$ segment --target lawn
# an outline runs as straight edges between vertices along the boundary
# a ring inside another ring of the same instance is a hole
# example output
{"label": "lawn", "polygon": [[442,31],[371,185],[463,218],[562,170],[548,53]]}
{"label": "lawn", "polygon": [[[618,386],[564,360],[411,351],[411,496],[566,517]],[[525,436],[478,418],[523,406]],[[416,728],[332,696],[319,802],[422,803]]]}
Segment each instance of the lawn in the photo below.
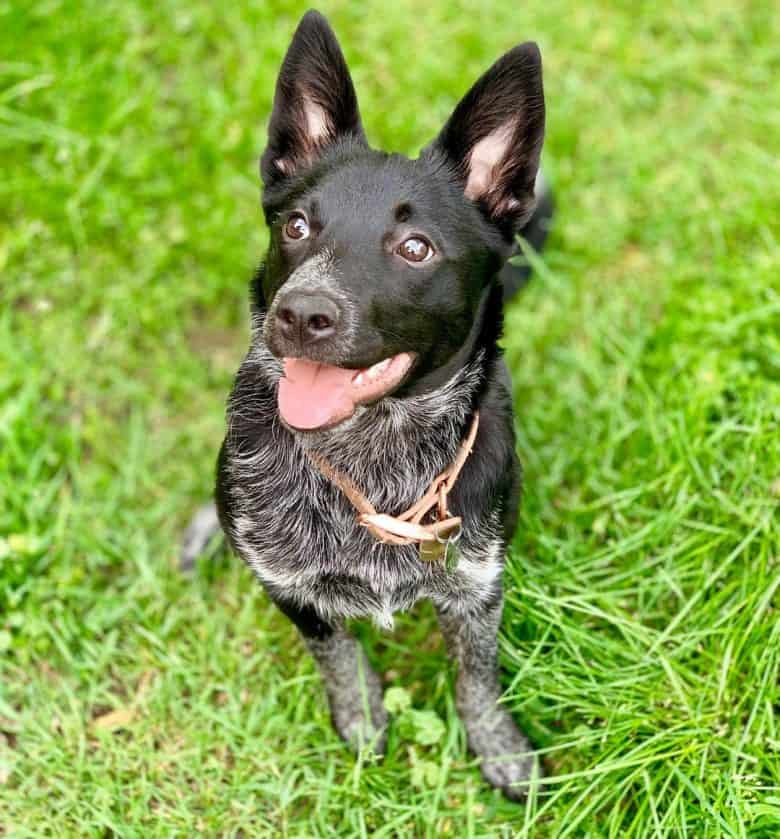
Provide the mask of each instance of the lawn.
{"label": "lawn", "polygon": [[324,2],[351,64],[369,136],[375,144],[413,154],[434,134],[469,83],[501,52],[522,39],[538,39],[544,55],[548,118],[545,165],[560,202],[556,226],[529,288],[507,309],[506,354],[514,375],[519,449],[527,477],[524,504],[507,571],[502,650],[507,703],[537,744],[548,773],[524,805],[510,803],[483,784],[454,713],[450,668],[430,608],[423,604],[390,635],[361,625],[371,658],[427,728],[395,722],[384,762],[349,755],[329,725],[322,686],[300,641],[238,560],[213,550],[190,579],[176,571],[177,539],[191,511],[209,495],[230,382],[248,342],[246,283],[264,248],[257,167],[278,64],[303,6],[289,2],[245,2],[0,1],[0,835],[19,837],[365,836],[386,837],[775,837],[780,835],[780,428],[780,18],[765,0],[637,3],[537,2]]}

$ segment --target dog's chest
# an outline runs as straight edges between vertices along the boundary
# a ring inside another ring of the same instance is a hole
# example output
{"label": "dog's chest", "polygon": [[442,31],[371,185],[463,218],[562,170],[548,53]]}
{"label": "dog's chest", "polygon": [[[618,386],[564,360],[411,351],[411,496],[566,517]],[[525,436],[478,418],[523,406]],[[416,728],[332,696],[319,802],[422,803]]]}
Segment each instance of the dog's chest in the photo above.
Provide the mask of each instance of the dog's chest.
{"label": "dog's chest", "polygon": [[[378,586],[394,586],[402,576],[406,579],[416,564],[417,549],[413,547],[405,550],[377,541],[358,521],[357,512],[341,490],[320,473],[298,447],[262,446],[251,458],[233,458],[230,467],[236,541],[252,555],[253,565],[262,564],[261,571],[286,569],[290,574],[345,574],[367,580]],[[379,512],[393,513],[410,504],[426,490],[426,476],[396,467],[391,458],[385,469],[352,468],[351,477]]]}
{"label": "dog's chest", "polygon": [[[455,569],[448,570],[442,561],[422,560],[418,545],[397,546],[380,542],[358,523],[356,511],[340,490],[316,471],[298,446],[270,438],[247,457],[228,454],[229,493],[232,503],[231,543],[265,584],[299,601],[313,604],[324,617],[370,617],[389,626],[394,612],[410,608],[421,596],[444,601],[465,592],[488,590],[502,565],[497,521],[486,521],[478,533],[470,533]],[[391,452],[383,459],[371,459],[356,452],[350,475],[379,511],[395,514],[412,505],[425,491],[441,465],[425,449],[418,449],[416,457]]]}
{"label": "dog's chest", "polygon": [[[277,414],[275,386],[279,373],[259,348],[254,349],[241,369],[229,406],[229,429],[222,452],[217,496],[229,539],[240,557],[249,564],[273,596],[312,606],[325,619],[370,616],[387,625],[393,612],[407,609],[423,596],[439,603],[495,596],[495,583],[503,567],[503,527],[501,517],[501,494],[495,487],[511,464],[511,426],[500,429],[489,421],[489,393],[481,400],[481,432],[457,484],[452,513],[463,517],[463,534],[458,546],[457,567],[448,571],[443,562],[422,560],[418,545],[390,545],[379,541],[357,522],[357,513],[344,494],[313,466],[303,447],[310,447],[353,481],[378,512],[396,516],[420,499],[436,476],[451,463],[469,427],[470,410],[480,374],[477,362],[464,368],[440,389],[412,398],[383,400],[318,439],[297,437],[281,426]],[[479,445],[483,434],[490,434],[490,445]],[[468,486],[469,505],[459,501]]]}

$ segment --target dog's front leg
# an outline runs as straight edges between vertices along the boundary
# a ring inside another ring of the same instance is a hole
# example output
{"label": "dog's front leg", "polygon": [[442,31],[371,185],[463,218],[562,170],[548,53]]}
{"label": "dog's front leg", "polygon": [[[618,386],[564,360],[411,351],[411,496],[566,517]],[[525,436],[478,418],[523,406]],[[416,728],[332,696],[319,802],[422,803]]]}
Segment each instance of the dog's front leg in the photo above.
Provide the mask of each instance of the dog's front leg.
{"label": "dog's front leg", "polygon": [[441,604],[437,608],[439,621],[450,655],[456,659],[458,666],[456,685],[456,706],[467,733],[469,747],[481,760],[481,772],[490,784],[501,789],[509,797],[518,801],[526,796],[527,782],[531,777],[534,763],[531,744],[518,728],[507,710],[498,704],[501,694],[497,656],[497,636],[504,598],[500,595],[487,604],[473,601]]}
{"label": "dog's front leg", "polygon": [[334,625],[322,619],[311,606],[301,607],[274,597],[276,604],[295,624],[318,665],[327,692],[333,724],[343,740],[356,749],[368,744],[376,753],[383,754],[386,743],[387,712],[383,704],[383,693],[380,678],[371,667],[360,642],[341,625]]}

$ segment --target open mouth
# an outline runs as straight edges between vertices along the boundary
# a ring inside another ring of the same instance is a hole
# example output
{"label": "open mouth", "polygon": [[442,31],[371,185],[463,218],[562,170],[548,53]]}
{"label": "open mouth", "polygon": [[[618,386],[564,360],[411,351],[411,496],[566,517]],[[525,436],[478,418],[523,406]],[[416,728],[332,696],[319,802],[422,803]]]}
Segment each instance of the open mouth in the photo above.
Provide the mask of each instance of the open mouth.
{"label": "open mouth", "polygon": [[401,383],[411,368],[414,358],[411,353],[401,353],[363,369],[352,369],[333,366],[303,358],[283,358],[284,373],[279,382],[278,405],[281,417],[291,427],[302,430],[320,429],[330,427],[350,417],[358,405],[375,401],[388,393]]}

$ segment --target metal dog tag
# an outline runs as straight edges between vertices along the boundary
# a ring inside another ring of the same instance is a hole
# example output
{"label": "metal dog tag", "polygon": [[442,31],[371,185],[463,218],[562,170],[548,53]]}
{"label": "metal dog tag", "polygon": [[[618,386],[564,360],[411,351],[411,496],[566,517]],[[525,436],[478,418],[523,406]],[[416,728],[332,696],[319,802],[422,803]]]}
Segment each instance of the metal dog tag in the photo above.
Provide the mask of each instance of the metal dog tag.
{"label": "metal dog tag", "polygon": [[443,561],[444,566],[447,571],[451,572],[457,567],[458,561],[458,554],[457,543],[461,536],[461,529],[459,525],[455,530],[442,537],[438,537],[433,541],[420,542],[420,559],[427,562]]}
{"label": "metal dog tag", "polygon": [[426,541],[420,543],[419,549],[420,559],[426,562],[433,562],[438,561],[446,554],[447,544],[439,541]]}
{"label": "metal dog tag", "polygon": [[452,573],[457,567],[459,559],[459,553],[457,545],[457,539],[449,538],[446,543],[445,548],[445,556],[444,558],[445,568],[448,573]]}

